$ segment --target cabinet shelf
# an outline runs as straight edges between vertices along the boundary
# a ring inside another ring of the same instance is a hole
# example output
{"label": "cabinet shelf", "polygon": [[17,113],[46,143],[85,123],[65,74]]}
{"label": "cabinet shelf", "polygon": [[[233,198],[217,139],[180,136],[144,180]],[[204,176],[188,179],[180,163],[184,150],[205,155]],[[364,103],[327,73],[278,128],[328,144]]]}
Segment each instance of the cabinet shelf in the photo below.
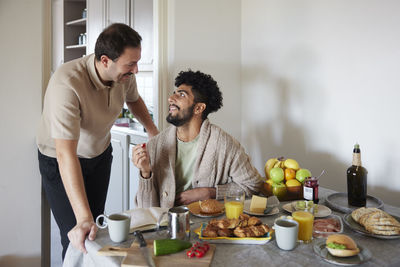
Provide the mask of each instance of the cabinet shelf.
{"label": "cabinet shelf", "polygon": [[82,48],[86,48],[86,44],[81,44],[83,45],[70,45],[66,46],[66,49],[75,49]]}
{"label": "cabinet shelf", "polygon": [[87,21],[87,18],[80,18],[82,19],[77,19],[72,21],[66,22],[66,25],[71,26],[85,26]]}

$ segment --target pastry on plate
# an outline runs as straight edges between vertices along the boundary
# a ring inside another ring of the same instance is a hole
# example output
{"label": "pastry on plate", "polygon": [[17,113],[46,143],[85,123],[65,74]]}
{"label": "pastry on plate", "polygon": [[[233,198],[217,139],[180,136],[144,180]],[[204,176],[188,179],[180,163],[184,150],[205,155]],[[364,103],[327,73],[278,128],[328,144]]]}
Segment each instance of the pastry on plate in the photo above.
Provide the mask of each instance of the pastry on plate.
{"label": "pastry on plate", "polygon": [[208,200],[199,201],[199,205],[202,213],[211,214],[218,213],[222,212],[223,208],[222,204],[218,201],[215,199],[206,199]]}

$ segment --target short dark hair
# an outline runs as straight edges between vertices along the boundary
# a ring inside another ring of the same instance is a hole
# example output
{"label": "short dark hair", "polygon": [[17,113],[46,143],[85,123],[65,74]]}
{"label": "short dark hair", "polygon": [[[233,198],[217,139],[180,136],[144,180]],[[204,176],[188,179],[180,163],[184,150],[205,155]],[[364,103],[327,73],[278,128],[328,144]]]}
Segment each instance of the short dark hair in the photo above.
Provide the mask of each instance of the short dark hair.
{"label": "short dark hair", "polygon": [[208,114],[216,111],[222,107],[222,102],[223,98],[216,81],[210,76],[212,75],[205,74],[199,71],[194,72],[190,69],[187,71],[181,71],[178,75],[175,80],[175,86],[178,87],[183,84],[187,85],[192,87],[192,91],[194,95],[194,103],[206,103],[206,108],[202,114],[202,119],[204,120],[207,118]]}
{"label": "short dark hair", "polygon": [[105,55],[114,61],[123,53],[126,47],[134,47],[132,48],[140,47],[142,38],[137,32],[126,24],[118,23],[114,23],[107,27],[103,31],[99,36],[96,42],[95,47],[95,54],[96,60],[100,61],[101,56]]}

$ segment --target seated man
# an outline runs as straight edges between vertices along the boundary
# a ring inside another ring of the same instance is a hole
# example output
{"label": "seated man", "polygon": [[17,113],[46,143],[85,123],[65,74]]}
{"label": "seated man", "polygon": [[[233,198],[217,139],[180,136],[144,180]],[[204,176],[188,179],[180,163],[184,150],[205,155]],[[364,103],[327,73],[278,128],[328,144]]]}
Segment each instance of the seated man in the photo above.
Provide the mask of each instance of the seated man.
{"label": "seated man", "polygon": [[136,196],[136,203],[138,207],[146,207],[157,206],[170,208],[176,205],[185,205],[195,201],[212,198],[223,199],[225,192],[238,187],[242,188],[248,196],[261,190],[262,179],[257,171],[251,164],[248,156],[237,140],[215,125],[211,124],[207,118],[209,113],[217,111],[222,105],[222,95],[217,84],[210,75],[189,70],[185,72],[181,71],[174,81],[177,88],[169,98],[169,114],[166,119],[172,125],[158,135],[150,139],[146,146],[145,144],[136,146],[133,150],[132,160],[134,164],[140,171],[138,192]]}

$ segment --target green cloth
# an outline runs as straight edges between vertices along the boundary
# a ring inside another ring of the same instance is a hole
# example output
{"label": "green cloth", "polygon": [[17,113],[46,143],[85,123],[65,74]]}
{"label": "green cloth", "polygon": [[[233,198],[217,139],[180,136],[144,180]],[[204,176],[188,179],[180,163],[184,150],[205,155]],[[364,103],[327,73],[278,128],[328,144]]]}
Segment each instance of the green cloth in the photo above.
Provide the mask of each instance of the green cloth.
{"label": "green cloth", "polygon": [[184,142],[178,139],[177,140],[177,155],[175,167],[176,191],[178,193],[188,190],[192,188],[192,181],[194,170],[194,166],[196,158],[196,154],[198,145],[199,134],[195,139],[189,142]]}

